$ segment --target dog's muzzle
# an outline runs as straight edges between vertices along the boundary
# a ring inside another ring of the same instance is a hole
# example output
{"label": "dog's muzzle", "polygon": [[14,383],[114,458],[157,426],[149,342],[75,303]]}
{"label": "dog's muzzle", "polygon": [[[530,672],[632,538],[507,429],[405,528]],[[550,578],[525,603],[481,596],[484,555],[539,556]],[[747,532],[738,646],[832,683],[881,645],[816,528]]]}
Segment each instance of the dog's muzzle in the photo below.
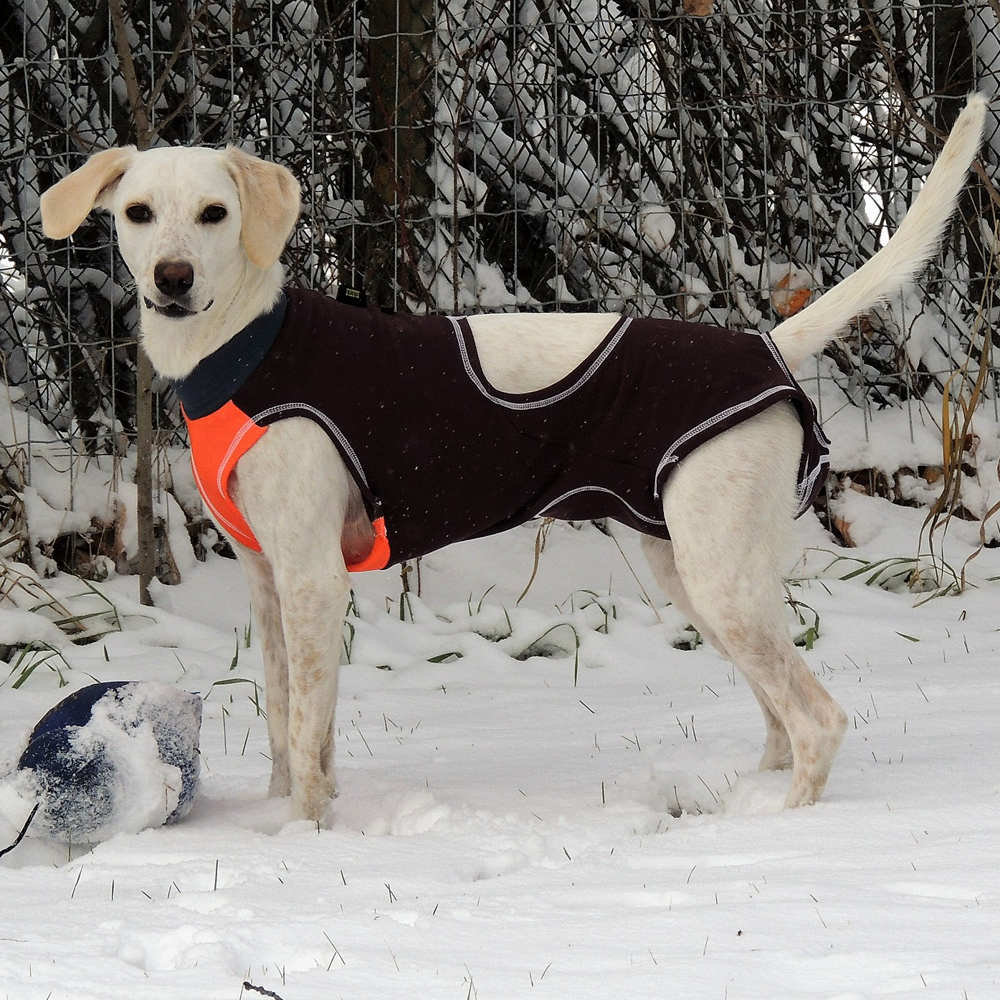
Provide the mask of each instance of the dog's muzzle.
{"label": "dog's muzzle", "polygon": [[157,302],[144,295],[145,306],[169,318],[183,318],[194,315],[196,311],[204,311],[211,307],[213,300],[200,310],[189,309],[187,303],[190,297],[195,279],[194,269],[191,264],[185,261],[160,261],[154,266],[153,278],[157,290],[164,301]]}

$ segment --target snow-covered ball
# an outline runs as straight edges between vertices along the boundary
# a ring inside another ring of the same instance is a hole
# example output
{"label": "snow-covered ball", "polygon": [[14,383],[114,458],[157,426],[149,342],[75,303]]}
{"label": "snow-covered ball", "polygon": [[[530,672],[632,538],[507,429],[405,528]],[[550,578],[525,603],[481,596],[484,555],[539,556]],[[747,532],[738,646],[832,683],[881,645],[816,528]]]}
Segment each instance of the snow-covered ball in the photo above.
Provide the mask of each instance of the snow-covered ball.
{"label": "snow-covered ball", "polygon": [[159,682],[103,682],[82,688],[53,707],[34,728],[11,776],[4,780],[0,804],[6,814],[15,811],[16,799],[29,809],[37,801],[39,808],[29,833],[80,842],[102,840],[120,832],[132,832],[177,821],[187,814],[194,800],[200,772],[199,748],[202,702],[198,696]]}

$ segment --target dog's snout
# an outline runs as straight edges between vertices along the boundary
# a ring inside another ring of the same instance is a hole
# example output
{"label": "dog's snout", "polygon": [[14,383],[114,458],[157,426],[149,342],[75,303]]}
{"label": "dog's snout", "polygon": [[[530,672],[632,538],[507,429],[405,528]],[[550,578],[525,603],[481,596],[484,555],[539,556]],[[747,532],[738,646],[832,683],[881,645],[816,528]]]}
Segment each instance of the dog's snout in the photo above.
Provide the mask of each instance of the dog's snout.
{"label": "dog's snout", "polygon": [[189,263],[180,261],[166,261],[157,263],[154,269],[154,281],[159,292],[165,296],[175,299],[187,294],[192,288],[194,281],[194,269]]}

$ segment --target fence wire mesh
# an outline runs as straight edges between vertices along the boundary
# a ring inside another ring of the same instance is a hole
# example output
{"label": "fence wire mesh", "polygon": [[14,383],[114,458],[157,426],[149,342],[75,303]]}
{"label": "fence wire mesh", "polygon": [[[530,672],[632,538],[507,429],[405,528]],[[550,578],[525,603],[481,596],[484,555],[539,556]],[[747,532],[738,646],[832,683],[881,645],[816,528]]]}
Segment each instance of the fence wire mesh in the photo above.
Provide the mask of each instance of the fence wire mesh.
{"label": "fence wire mesh", "polygon": [[[866,260],[898,225],[968,91],[995,93],[1000,69],[1000,30],[995,0],[760,4],[751,0],[684,0],[683,8],[624,0],[397,0],[393,2],[138,0],[126,10],[128,39],[155,143],[235,144],[289,166],[304,186],[304,218],[285,255],[290,282],[328,290],[343,282],[364,287],[371,302],[401,310],[603,310],[678,317],[739,328],[767,329]],[[119,67],[109,6],[100,0],[1,0],[0,5],[0,194],[4,211],[0,228],[0,344],[9,394],[68,458],[68,469],[106,455],[121,463],[126,479],[135,426],[136,301],[133,282],[116,254],[109,218],[93,214],[69,242],[46,242],[39,225],[39,193],[103,147],[136,141],[136,117]],[[865,318],[815,365],[810,391],[869,410],[915,405],[991,344],[998,302],[992,277],[998,197],[989,177],[1000,143],[993,121],[982,156],[984,172],[973,178],[945,245],[920,287]],[[38,450],[22,428],[4,443],[4,523],[12,530]],[[182,425],[169,388],[157,386],[156,421],[163,447],[182,441]],[[996,399],[993,369],[984,392]]]}

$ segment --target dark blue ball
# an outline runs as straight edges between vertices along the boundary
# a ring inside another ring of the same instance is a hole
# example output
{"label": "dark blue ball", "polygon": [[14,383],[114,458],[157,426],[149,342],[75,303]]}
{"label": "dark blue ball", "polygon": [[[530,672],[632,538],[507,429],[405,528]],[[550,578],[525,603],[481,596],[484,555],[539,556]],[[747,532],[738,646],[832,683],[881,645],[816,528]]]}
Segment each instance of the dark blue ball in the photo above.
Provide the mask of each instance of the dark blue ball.
{"label": "dark blue ball", "polygon": [[[197,789],[200,769],[199,743],[202,703],[199,697],[161,683],[124,681],[92,684],[75,692],[52,708],[35,727],[17,764],[18,772],[31,778],[28,783],[42,806],[33,825],[38,832],[79,841],[98,831],[114,831],[117,818],[126,814],[132,792],[125,777],[141,760],[141,754],[131,751],[150,747],[149,734],[154,738],[158,763],[178,770],[181,788],[164,787],[162,801],[169,802],[176,791],[176,806],[158,822],[175,822],[189,812]],[[154,783],[175,772],[159,767],[147,779]],[[154,788],[150,796],[155,800],[158,794]]]}

